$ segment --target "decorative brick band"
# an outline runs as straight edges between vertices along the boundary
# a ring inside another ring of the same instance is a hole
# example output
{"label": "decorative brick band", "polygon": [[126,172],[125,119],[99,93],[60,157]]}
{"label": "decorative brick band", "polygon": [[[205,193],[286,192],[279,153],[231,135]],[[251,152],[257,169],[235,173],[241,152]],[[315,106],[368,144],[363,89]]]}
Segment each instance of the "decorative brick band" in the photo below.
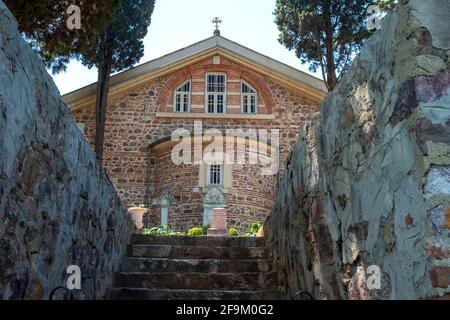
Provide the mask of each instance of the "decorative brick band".
{"label": "decorative brick band", "polygon": [[156,101],[157,110],[163,110],[168,103],[172,96],[174,91],[183,83],[191,78],[191,74],[188,68],[185,68],[175,73],[169,77],[167,83],[161,89],[158,95],[157,102]]}
{"label": "decorative brick band", "polygon": [[171,101],[174,91],[186,81],[193,79],[198,79],[199,73],[205,74],[209,72],[221,72],[231,74],[235,77],[237,76],[247,82],[257,90],[260,99],[266,107],[266,113],[270,114],[275,105],[275,102],[271,93],[271,92],[267,86],[265,77],[249,70],[235,63],[225,63],[227,64],[216,65],[208,63],[200,63],[183,69],[171,75],[165,85],[160,92],[158,96],[156,105],[158,110],[163,110]]}

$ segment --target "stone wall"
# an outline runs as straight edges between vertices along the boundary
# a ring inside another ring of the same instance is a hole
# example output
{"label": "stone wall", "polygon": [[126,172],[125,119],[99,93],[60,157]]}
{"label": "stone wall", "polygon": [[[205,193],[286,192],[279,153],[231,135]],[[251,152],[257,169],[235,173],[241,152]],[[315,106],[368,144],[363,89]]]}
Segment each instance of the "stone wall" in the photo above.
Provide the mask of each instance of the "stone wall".
{"label": "stone wall", "polygon": [[75,298],[82,299],[102,298],[106,289],[111,283],[113,273],[117,268],[132,231],[132,224],[126,209],[121,203],[107,175],[98,163],[91,147],[76,125],[68,109],[63,103],[57,89],[42,63],[18,32],[16,22],[2,1],[0,1],[0,299],[48,299],[50,291],[59,286],[65,286],[67,278],[66,270],[69,265],[79,265],[82,274],[81,290],[74,291]]}
{"label": "stone wall", "polygon": [[[287,169],[281,182],[277,203],[267,222],[265,230],[268,242],[273,248],[274,261],[287,296],[291,297],[300,290],[306,290],[317,298],[334,299],[393,299],[450,298],[450,61],[450,3],[445,0],[402,1],[395,11],[383,20],[382,27],[368,41],[348,72],[336,88],[321,104],[321,110],[312,124],[304,127],[287,163]],[[380,267],[381,285],[379,290],[373,276],[373,265]]]}

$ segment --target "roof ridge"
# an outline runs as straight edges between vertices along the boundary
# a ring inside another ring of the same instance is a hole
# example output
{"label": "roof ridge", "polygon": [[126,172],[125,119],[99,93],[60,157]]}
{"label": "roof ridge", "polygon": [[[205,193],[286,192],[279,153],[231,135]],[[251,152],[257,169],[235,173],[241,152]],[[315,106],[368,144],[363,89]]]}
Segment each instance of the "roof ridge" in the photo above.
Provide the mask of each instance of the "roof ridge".
{"label": "roof ridge", "polygon": [[[314,95],[319,96],[326,94],[325,86],[322,80],[277,60],[238,43],[220,35],[214,35],[207,38],[172,52],[130,68],[124,71],[112,75],[111,80],[111,88],[124,84],[136,78],[157,73],[161,76],[166,72],[170,71],[171,65],[174,68],[179,67],[181,62],[188,59],[192,59],[215,49],[222,50],[224,54],[229,54],[236,59],[240,58],[247,60],[247,64],[254,68],[260,68],[262,72],[276,79],[280,78],[286,78],[289,83],[296,87],[302,88],[303,91],[308,88],[315,92]],[[67,104],[74,104],[83,99],[86,99],[95,94],[97,81],[62,96]]]}

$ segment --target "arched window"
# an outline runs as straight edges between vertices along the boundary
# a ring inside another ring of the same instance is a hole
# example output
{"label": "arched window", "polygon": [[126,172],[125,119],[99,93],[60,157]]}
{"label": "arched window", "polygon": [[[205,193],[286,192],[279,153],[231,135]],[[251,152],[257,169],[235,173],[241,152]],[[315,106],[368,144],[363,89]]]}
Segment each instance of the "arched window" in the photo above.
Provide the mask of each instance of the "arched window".
{"label": "arched window", "polygon": [[189,112],[190,106],[191,81],[189,80],[183,84],[175,91],[174,96],[174,111],[177,112]]}
{"label": "arched window", "polygon": [[247,114],[256,114],[257,112],[257,92],[247,83],[243,81],[241,83],[241,103],[242,113]]}

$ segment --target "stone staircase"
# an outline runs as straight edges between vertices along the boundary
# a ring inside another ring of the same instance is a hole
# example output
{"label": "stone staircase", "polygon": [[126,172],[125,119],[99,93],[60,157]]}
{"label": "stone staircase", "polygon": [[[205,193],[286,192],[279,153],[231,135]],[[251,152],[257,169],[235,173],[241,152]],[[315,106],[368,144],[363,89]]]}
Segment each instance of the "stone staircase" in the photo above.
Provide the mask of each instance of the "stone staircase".
{"label": "stone staircase", "polygon": [[268,250],[264,247],[264,240],[260,238],[240,238],[180,236],[167,236],[133,235],[132,242],[128,248],[128,252],[122,263],[120,270],[115,277],[114,286],[109,292],[109,299],[131,300],[173,300],[177,299],[196,300],[220,299],[229,300],[258,300],[281,299],[281,294],[277,287],[276,274],[273,272]]}

